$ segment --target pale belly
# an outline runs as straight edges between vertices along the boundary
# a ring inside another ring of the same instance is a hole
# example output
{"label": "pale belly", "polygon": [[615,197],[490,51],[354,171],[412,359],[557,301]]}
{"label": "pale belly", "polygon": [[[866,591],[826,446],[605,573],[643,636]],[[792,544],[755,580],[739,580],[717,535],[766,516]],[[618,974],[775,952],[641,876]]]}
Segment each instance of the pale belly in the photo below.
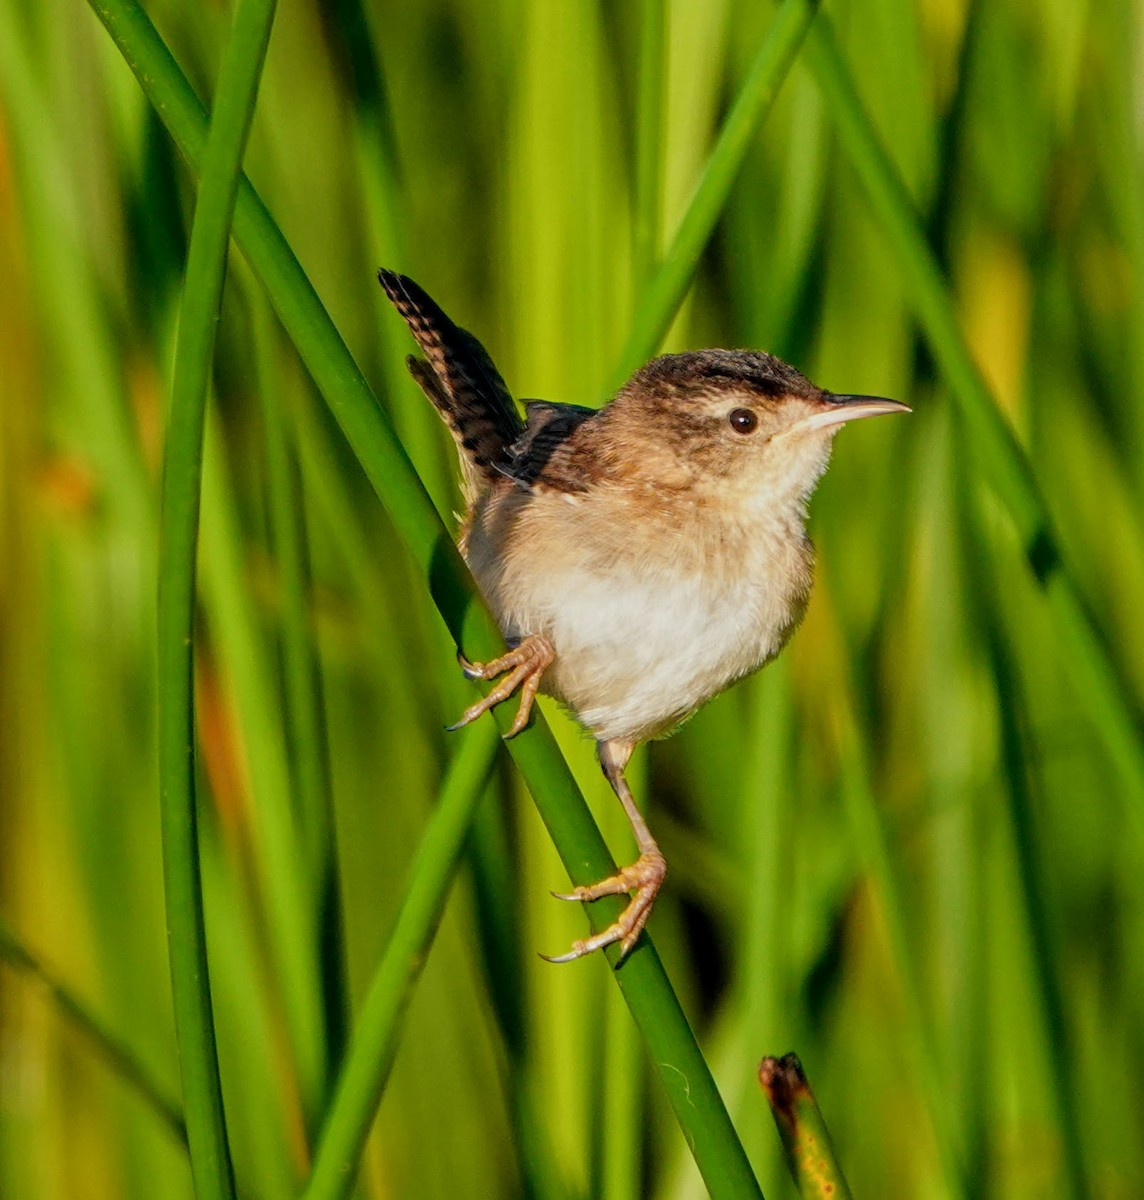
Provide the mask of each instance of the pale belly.
{"label": "pale belly", "polygon": [[543,634],[556,652],[539,688],[566,704],[596,739],[635,743],[666,733],[714,695],[773,658],[782,648],[804,613],[811,584],[814,552],[804,533],[802,504],[792,504],[786,512],[770,509],[735,525],[682,510],[634,513],[623,496],[596,494],[590,503],[505,491],[481,506],[461,547],[507,639]]}
{"label": "pale belly", "polygon": [[784,562],[777,571],[764,570],[759,563],[744,563],[742,573],[716,584],[695,575],[677,575],[668,565],[650,573],[644,561],[638,574],[618,564],[602,575],[578,567],[533,576],[526,588],[516,589],[517,602],[504,623],[512,637],[541,632],[556,649],[556,658],[542,681],[541,690],[565,702],[597,739],[638,742],[667,732],[715,694],[776,656],[802,615],[810,582],[809,555],[803,550],[798,562]]}

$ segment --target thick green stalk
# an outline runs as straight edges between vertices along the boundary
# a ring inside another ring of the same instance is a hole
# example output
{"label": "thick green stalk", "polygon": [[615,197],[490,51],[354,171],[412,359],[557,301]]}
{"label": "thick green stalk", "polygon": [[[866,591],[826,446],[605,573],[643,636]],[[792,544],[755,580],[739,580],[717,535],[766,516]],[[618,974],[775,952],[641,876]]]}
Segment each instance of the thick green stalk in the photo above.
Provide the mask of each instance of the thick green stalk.
{"label": "thick green stalk", "polygon": [[679,308],[713,230],[722,213],[758,125],[772,103],[809,30],[817,7],[815,0],[784,0],[757,54],[727,116],[689,204],[669,248],[642,296],[614,381],[617,387],[632,370],[656,352]]}
{"label": "thick green stalk", "polygon": [[[493,655],[503,644],[429,498],[385,416],[285,240],[249,184],[242,181],[235,211],[234,234],[347,438],[428,586],[450,632],[473,656]],[[759,1189],[693,1034],[650,940],[645,940],[615,974],[672,1107],[711,1194],[716,1197],[759,1196]],[[589,883],[614,872],[615,865],[562,757],[541,718],[530,732],[508,744],[573,882]],[[205,116],[191,89],[140,6],[132,0],[90,1],[190,163],[199,164],[204,144]],[[594,927],[602,928],[617,916],[621,902],[613,898],[592,904],[588,916]],[[512,714],[497,715],[506,725]]]}
{"label": "thick green stalk", "polygon": [[196,1195],[233,1200],[235,1192],[221,1088],[211,1000],[197,834],[194,739],[193,659],[196,561],[204,415],[231,223],[243,156],[276,5],[275,0],[241,0],[221,66],[214,112],[202,157],[202,179],[189,248],[165,450],[160,549],[158,651],[159,755],[164,869],[171,976],[185,1116]]}
{"label": "thick green stalk", "polygon": [[1046,593],[1061,639],[1061,649],[1100,733],[1133,801],[1129,808],[1139,834],[1144,833],[1144,735],[1131,691],[1083,600],[1071,570],[1063,558],[1059,540],[1031,464],[1001,412],[974,361],[960,329],[951,294],[908,193],[864,109],[828,19],[821,18],[807,42],[807,56],[837,131],[902,272],[905,290],[966,424],[966,439],[984,476],[1012,517],[1030,569]]}
{"label": "thick green stalk", "polygon": [[335,1200],[348,1194],[395,1056],[404,1013],[431,946],[475,811],[483,796],[499,742],[492,724],[482,722],[462,735],[411,868],[397,920],[363,1004],[327,1119],[316,1147],[311,1175],[304,1193],[305,1200]]}

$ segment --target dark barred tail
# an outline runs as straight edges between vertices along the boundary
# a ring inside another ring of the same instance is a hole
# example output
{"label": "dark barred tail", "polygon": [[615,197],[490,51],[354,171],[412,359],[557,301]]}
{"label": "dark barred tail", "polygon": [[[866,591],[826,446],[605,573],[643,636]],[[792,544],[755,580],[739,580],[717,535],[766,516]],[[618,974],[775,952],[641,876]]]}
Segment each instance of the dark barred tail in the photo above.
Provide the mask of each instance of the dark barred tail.
{"label": "dark barred tail", "polygon": [[448,425],[458,445],[467,484],[478,490],[482,481],[494,482],[509,465],[509,450],[524,428],[502,377],[478,339],[453,323],[427,293],[410,278],[382,268],[377,275],[384,290],[409,327],[426,359],[409,358],[409,370]]}

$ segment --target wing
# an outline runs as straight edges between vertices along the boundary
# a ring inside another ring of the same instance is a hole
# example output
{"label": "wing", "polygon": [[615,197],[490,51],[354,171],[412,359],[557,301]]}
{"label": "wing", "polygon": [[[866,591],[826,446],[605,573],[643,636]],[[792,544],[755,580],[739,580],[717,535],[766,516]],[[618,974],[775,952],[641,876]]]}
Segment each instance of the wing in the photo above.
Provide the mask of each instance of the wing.
{"label": "wing", "polygon": [[510,462],[501,472],[528,490],[547,490],[573,494],[586,491],[598,477],[599,471],[591,440],[583,436],[580,429],[598,415],[597,410],[575,405],[536,401],[526,403],[526,423],[523,433],[509,448]]}
{"label": "wing", "polygon": [[510,467],[510,449],[524,429],[503,379],[479,340],[453,322],[417,283],[405,276],[384,269],[379,272],[379,281],[410,329],[425,357],[424,361],[411,355],[408,361],[410,372],[445,420],[457,443],[464,475],[466,495],[470,500]]}

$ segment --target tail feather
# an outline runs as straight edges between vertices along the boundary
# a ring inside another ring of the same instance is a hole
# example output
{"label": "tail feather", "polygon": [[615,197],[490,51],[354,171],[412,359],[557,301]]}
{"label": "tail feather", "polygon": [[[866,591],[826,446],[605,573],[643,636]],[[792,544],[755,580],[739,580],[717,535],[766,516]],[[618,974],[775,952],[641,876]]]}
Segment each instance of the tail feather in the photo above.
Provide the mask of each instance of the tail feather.
{"label": "tail feather", "polygon": [[453,322],[417,283],[405,276],[384,269],[379,272],[379,282],[406,323],[426,358],[409,357],[409,371],[448,425],[458,445],[467,491],[471,494],[500,477],[510,463],[510,448],[524,429],[503,379],[479,340]]}

